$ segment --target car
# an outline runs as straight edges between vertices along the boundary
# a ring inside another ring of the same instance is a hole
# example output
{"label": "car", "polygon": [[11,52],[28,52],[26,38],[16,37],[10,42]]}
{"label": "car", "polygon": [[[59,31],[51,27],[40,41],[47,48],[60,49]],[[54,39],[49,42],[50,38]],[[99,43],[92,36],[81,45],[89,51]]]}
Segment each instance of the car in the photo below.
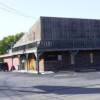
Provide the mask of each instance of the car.
{"label": "car", "polygon": [[8,64],[9,63],[4,62],[0,62],[0,70],[3,71],[9,71]]}

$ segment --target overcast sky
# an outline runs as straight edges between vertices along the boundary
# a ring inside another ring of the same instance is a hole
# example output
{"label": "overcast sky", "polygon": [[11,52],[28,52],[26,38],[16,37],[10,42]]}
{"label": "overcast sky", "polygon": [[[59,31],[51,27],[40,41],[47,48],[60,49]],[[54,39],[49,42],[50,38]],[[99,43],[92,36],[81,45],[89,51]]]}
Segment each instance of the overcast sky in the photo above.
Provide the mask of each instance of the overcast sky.
{"label": "overcast sky", "polygon": [[[0,39],[1,39],[6,36],[14,34],[21,32],[27,32],[32,25],[37,21],[40,16],[46,16],[63,17],[80,18],[87,18],[96,19],[100,19],[100,0],[0,0]],[[14,14],[12,14],[17,12],[11,11],[12,8],[13,9],[14,9],[19,12],[23,13],[28,16],[34,17],[36,18],[32,18],[21,16]],[[11,9],[6,8],[9,7],[11,8]],[[13,12],[11,13],[9,12]]]}

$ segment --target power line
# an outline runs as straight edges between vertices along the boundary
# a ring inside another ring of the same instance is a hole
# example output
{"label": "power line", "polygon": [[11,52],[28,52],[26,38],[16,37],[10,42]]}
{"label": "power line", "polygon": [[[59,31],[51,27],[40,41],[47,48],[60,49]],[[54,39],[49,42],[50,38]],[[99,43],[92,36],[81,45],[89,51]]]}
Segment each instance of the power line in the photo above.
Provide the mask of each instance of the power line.
{"label": "power line", "polygon": [[10,7],[8,7],[8,6],[1,3],[0,4],[1,5],[7,8],[20,14],[24,15],[26,15]]}
{"label": "power line", "polygon": [[1,10],[4,10],[10,13],[20,15],[21,17],[21,15],[13,12],[4,8],[0,7]]}
{"label": "power line", "polygon": [[[14,9],[2,3],[0,3],[0,5],[3,5],[1,6],[6,7],[4,8],[0,7],[1,10],[4,10],[10,13],[14,14],[25,17],[32,18],[37,18],[35,17],[29,16],[25,14]],[[6,8],[8,9],[5,9]]]}

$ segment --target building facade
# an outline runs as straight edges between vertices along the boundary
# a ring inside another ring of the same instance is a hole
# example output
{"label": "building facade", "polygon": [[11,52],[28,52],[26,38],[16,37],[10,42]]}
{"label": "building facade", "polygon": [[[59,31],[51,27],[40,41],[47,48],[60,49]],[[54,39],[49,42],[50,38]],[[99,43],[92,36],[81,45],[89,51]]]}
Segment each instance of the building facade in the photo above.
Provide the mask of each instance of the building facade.
{"label": "building facade", "polygon": [[13,54],[7,54],[3,55],[0,55],[0,58],[3,58],[3,62],[6,62],[8,64],[9,70],[10,72],[12,69],[17,70],[18,70],[19,64],[19,59],[17,55],[13,56],[11,55]]}
{"label": "building facade", "polygon": [[40,17],[40,18],[20,40],[16,43],[12,49],[13,53],[13,56],[17,55],[19,57],[20,65],[20,69],[26,70],[25,69],[29,70],[33,70],[39,72],[49,71],[66,70],[72,70],[76,71],[82,69],[91,68],[95,68],[99,69],[100,67],[100,20],[90,19],[85,19],[67,18],[47,17]]}

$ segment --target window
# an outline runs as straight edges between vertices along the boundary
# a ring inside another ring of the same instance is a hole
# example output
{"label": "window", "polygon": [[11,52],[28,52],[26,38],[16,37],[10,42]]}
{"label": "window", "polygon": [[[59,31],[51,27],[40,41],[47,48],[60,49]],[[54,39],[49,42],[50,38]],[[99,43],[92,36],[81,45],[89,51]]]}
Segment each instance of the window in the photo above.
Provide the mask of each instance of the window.
{"label": "window", "polygon": [[58,55],[58,60],[62,60],[62,55]]}

